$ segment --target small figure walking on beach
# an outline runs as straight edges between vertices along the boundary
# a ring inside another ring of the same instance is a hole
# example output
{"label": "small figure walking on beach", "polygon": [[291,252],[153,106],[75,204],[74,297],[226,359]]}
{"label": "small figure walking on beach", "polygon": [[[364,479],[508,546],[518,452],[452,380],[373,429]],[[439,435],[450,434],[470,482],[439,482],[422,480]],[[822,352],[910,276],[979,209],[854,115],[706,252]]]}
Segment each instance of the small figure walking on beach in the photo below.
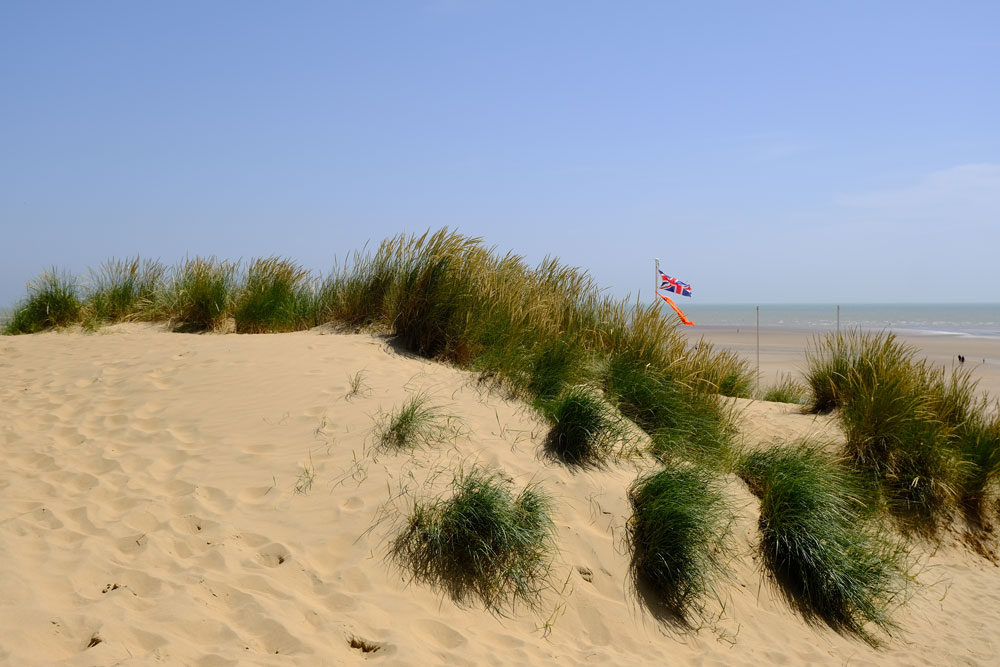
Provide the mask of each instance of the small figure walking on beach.
{"label": "small figure walking on beach", "polygon": [[959,363],[963,363],[964,365],[965,360],[964,355],[958,355],[958,359]]}

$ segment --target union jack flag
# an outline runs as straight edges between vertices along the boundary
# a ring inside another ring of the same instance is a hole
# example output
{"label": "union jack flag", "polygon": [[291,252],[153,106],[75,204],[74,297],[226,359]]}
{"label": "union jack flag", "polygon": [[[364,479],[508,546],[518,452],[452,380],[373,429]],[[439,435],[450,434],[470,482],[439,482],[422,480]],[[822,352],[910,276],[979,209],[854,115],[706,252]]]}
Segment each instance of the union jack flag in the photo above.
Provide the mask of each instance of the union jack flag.
{"label": "union jack flag", "polygon": [[690,297],[692,296],[692,289],[690,285],[680,281],[665,274],[661,271],[659,271],[660,281],[660,289],[678,294],[678,295]]}

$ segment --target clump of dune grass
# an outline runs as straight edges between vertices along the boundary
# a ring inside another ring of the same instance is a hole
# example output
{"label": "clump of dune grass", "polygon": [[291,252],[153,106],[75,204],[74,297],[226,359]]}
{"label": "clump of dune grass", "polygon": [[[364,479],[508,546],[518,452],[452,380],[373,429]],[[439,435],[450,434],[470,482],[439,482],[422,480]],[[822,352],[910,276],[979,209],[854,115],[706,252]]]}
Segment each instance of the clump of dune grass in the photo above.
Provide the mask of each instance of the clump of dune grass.
{"label": "clump of dune grass", "polygon": [[396,283],[407,253],[406,246],[409,238],[405,234],[382,241],[377,251],[373,254],[364,250],[355,251],[350,260],[334,268],[321,286],[317,298],[317,317],[319,321],[336,321],[357,327],[384,325],[388,315],[386,307],[389,292]]}
{"label": "clump of dune grass", "polygon": [[810,408],[813,412],[824,413],[839,407],[845,399],[853,395],[854,388],[850,384],[852,373],[871,374],[887,370],[890,374],[905,373],[912,365],[916,349],[896,339],[894,334],[885,331],[871,332],[858,329],[849,329],[842,333],[838,332],[814,338],[806,350],[807,371],[805,377],[812,394]]}
{"label": "clump of dune grass", "polygon": [[583,466],[594,466],[601,465],[617,453],[624,455],[633,439],[626,421],[604,398],[596,388],[583,385],[577,385],[567,389],[556,398],[542,405],[542,411],[552,425],[545,442],[546,449],[563,462]]}
{"label": "clump of dune grass", "polygon": [[733,514],[725,501],[716,478],[701,467],[673,466],[636,480],[631,486],[628,493],[633,512],[628,528],[628,540],[632,550],[632,570],[638,587],[649,586],[656,602],[682,618],[701,608],[703,598],[714,590],[715,583],[724,573],[732,550],[730,538]]}
{"label": "clump of dune grass", "polygon": [[655,367],[628,353],[614,355],[606,366],[604,380],[606,392],[622,412],[650,436],[652,453],[663,460],[680,457],[718,468],[724,468],[731,456],[734,430],[732,423],[717,395],[703,389],[695,389],[684,379],[675,377],[667,370]]}
{"label": "clump of dune grass", "polygon": [[811,392],[810,410],[815,413],[828,413],[839,406],[841,393],[847,374],[855,362],[857,354],[850,343],[859,332],[850,331],[844,334],[838,333],[814,338],[806,350],[807,369],[805,379]]}
{"label": "clump of dune grass", "polygon": [[775,384],[767,388],[760,396],[761,400],[772,402],[776,402],[794,404],[801,404],[806,402],[807,388],[797,381],[790,374],[783,374]]}
{"label": "clump of dune grass", "polygon": [[476,597],[490,610],[498,612],[524,604],[531,608],[536,606],[543,591],[549,586],[548,577],[555,548],[550,500],[537,485],[529,485],[515,495],[512,482],[500,472],[477,467],[454,476],[451,497],[417,501],[405,527],[391,543],[391,554],[400,565],[410,570],[416,580],[441,587],[457,601],[464,602]]}
{"label": "clump of dune grass", "polygon": [[309,273],[300,266],[289,260],[275,257],[253,259],[248,265],[234,304],[233,313],[237,333],[265,333],[294,331],[312,326],[310,311]]}
{"label": "clump of dune grass", "polygon": [[873,627],[888,633],[895,628],[890,613],[903,601],[908,586],[910,565],[906,549],[877,522],[865,501],[865,494],[857,478],[846,468],[828,457],[818,445],[800,443],[791,446],[780,445],[745,455],[738,464],[738,472],[761,502],[760,510],[761,550],[765,564],[774,574],[785,593],[807,614],[822,618],[835,628],[852,632],[874,644]]}
{"label": "clump of dune grass", "polygon": [[166,274],[166,267],[158,261],[136,257],[122,260],[112,259],[106,262],[96,271],[90,270],[90,288],[87,303],[91,316],[99,322],[113,322],[137,319],[148,319],[155,311],[158,299],[162,293]]}
{"label": "clump of dune grass", "polygon": [[27,285],[27,299],[16,306],[4,330],[5,335],[36,333],[50,328],[67,326],[76,323],[80,320],[82,306],[78,282],[71,276],[53,268],[44,272]]}
{"label": "clump of dune grass", "polygon": [[213,257],[206,258],[196,257],[186,260],[174,268],[171,283],[168,287],[163,302],[163,314],[179,329],[195,331],[219,328],[232,311],[236,265]]}
{"label": "clump of dune grass", "polygon": [[413,449],[420,446],[440,444],[458,433],[458,424],[454,417],[447,414],[438,406],[433,405],[427,395],[421,393],[410,397],[399,407],[387,413],[381,412],[375,416],[374,439],[377,445],[384,450],[392,450]]}
{"label": "clump of dune grass", "polygon": [[859,354],[840,379],[838,415],[846,436],[846,452],[851,461],[879,481],[890,509],[898,516],[921,530],[931,530],[946,517],[954,503],[960,472],[960,463],[952,443],[956,419],[964,419],[964,408],[956,404],[963,389],[961,384],[947,384],[941,377],[942,371],[936,371],[925,362],[915,362],[913,349],[897,342],[892,334],[859,334],[854,345]]}
{"label": "clump of dune grass", "polygon": [[962,508],[969,523],[976,529],[982,529],[988,526],[985,510],[988,499],[997,492],[997,484],[1000,479],[1000,415],[1000,405],[996,405],[992,416],[988,416],[984,409],[965,421],[957,431],[957,447],[963,464],[959,490]]}
{"label": "clump of dune grass", "polygon": [[566,388],[587,377],[588,354],[584,345],[579,341],[561,337],[545,341],[539,341],[534,352],[527,360],[525,385],[529,394],[543,400],[555,397]]}
{"label": "clump of dune grass", "polygon": [[884,368],[904,368],[911,362],[915,351],[912,347],[901,342],[891,332],[869,332],[858,329],[849,329],[844,332],[814,338],[806,352],[807,371],[806,380],[812,393],[811,408],[813,412],[828,412],[840,406],[849,389],[847,385],[851,372],[858,370],[861,365],[876,359]]}
{"label": "clump of dune grass", "polygon": [[975,434],[986,404],[976,397],[976,384],[969,371],[954,368],[950,373],[916,357],[915,349],[898,341],[891,332],[872,333],[854,330],[817,340],[808,356],[810,369],[807,375],[813,394],[813,410],[838,407],[838,416],[846,436],[845,452],[852,463],[878,483],[887,506],[907,527],[930,534],[951,517],[964,493],[963,486],[989,477],[989,451],[973,454],[978,442],[989,440]]}

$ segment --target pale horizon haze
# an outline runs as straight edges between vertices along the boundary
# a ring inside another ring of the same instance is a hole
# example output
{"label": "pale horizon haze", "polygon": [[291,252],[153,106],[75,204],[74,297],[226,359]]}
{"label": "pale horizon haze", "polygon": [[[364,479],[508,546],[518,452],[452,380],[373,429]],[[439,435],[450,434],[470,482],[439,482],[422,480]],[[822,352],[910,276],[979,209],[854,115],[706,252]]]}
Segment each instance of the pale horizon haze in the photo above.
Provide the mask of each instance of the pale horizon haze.
{"label": "pale horizon haze", "polygon": [[694,286],[693,303],[1000,303],[1000,43],[998,2],[520,2],[457,0],[394,2],[73,2],[8,0],[0,5],[0,308],[23,298],[26,282],[51,265],[78,275],[112,257],[141,255],[173,263],[187,255],[288,256],[319,274],[367,242],[447,226],[536,263],[549,254],[586,269],[614,295],[651,295],[654,256],[664,271]]}

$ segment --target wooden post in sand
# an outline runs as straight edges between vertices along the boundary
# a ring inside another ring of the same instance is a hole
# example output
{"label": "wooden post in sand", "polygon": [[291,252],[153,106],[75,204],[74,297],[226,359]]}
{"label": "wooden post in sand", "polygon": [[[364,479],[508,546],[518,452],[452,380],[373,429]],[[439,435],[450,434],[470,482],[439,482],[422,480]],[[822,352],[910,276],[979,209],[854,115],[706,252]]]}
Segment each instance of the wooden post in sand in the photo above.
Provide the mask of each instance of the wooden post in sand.
{"label": "wooden post in sand", "polygon": [[756,308],[756,358],[757,362],[756,385],[757,392],[759,393],[760,367],[760,347],[759,324],[759,304]]}

